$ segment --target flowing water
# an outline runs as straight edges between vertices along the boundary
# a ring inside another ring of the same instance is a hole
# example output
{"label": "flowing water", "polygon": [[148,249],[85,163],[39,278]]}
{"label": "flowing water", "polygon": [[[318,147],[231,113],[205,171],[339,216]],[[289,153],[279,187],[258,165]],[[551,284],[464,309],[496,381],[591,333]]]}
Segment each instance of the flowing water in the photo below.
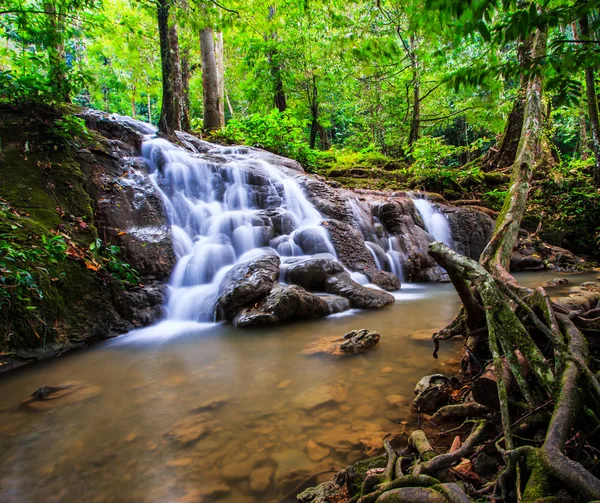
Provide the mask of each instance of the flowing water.
{"label": "flowing water", "polygon": [[[452,371],[462,341],[442,343],[439,361],[431,358],[432,342],[424,339],[451,320],[460,305],[450,284],[411,285],[396,294],[397,303],[378,311],[362,311],[320,320],[252,330],[237,330],[229,326],[171,321],[48,361],[31,365],[0,376],[0,502],[278,502],[312,474],[339,468],[380,449],[384,435],[401,436],[417,422],[409,407],[415,382],[426,373]],[[324,336],[340,336],[349,330],[364,327],[381,332],[381,343],[366,354],[339,359],[301,354],[305,347]],[[19,407],[19,403],[39,387],[77,381],[79,390],[54,401],[36,402],[37,408]],[[521,284],[532,286],[554,277],[557,273],[518,274]],[[568,275],[572,285],[592,279],[593,275]],[[332,473],[322,473],[317,480],[329,478]],[[397,424],[387,418],[408,423]]]}

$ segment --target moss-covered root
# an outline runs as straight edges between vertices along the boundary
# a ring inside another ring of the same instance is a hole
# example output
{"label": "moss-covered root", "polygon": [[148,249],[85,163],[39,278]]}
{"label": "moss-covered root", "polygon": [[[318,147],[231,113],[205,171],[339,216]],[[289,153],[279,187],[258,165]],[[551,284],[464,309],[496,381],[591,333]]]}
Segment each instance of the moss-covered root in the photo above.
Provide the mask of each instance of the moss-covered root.
{"label": "moss-covered root", "polygon": [[376,501],[378,503],[448,503],[448,499],[441,493],[431,488],[413,487],[409,488],[401,488],[388,491],[381,495]]}
{"label": "moss-covered root", "polygon": [[437,453],[433,448],[429,442],[425,433],[421,430],[415,430],[410,434],[408,441],[408,446],[419,454],[421,460],[424,462],[428,461],[438,455]]}
{"label": "moss-covered root", "polygon": [[454,483],[447,483],[434,486],[431,488],[437,491],[444,495],[449,503],[472,503],[471,499],[461,488],[458,484]]}
{"label": "moss-covered root", "polygon": [[383,473],[367,475],[361,487],[360,495],[364,495],[357,500],[361,503],[370,503],[376,501],[373,498],[373,493],[376,487],[390,482],[394,478],[396,463],[398,456],[391,446],[391,444],[386,440],[384,445],[387,455],[387,463]]}
{"label": "moss-covered root", "polygon": [[438,479],[425,475],[408,475],[406,476],[402,476],[390,482],[376,486],[375,491],[371,493],[366,494],[358,499],[358,503],[375,503],[381,495],[388,491],[401,488],[416,487],[420,487],[425,488],[440,485],[440,481]]}

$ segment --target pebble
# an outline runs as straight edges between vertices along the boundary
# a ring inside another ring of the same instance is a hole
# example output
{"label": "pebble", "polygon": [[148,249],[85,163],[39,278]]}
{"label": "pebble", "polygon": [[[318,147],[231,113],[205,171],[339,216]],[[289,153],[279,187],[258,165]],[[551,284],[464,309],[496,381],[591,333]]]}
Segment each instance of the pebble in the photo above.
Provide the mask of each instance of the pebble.
{"label": "pebble", "polygon": [[326,447],[322,447],[313,440],[309,440],[307,443],[306,449],[310,460],[316,462],[320,461],[327,457],[332,450]]}
{"label": "pebble", "polygon": [[250,489],[252,492],[256,492],[260,493],[265,491],[269,487],[274,471],[273,467],[269,466],[258,468],[253,471],[250,476]]}
{"label": "pebble", "polygon": [[392,406],[399,406],[406,402],[406,398],[404,396],[400,395],[387,395],[386,398],[387,403]]}

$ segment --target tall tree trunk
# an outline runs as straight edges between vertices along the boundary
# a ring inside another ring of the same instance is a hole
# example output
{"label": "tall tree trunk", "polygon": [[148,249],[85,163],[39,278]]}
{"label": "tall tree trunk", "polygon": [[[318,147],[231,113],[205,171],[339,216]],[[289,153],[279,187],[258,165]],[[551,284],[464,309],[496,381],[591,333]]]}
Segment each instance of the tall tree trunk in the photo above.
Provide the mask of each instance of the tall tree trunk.
{"label": "tall tree trunk", "polygon": [[133,83],[131,97],[131,101],[132,117],[135,118],[136,114],[136,101],[135,97],[136,91],[136,85],[134,84]]}
{"label": "tall tree trunk", "polygon": [[181,63],[182,96],[181,130],[189,132],[191,130],[190,117],[190,104],[189,85],[191,76],[191,72],[189,60],[189,50],[187,49],[182,50]]}
{"label": "tall tree trunk", "polygon": [[413,78],[412,82],[413,90],[413,101],[411,122],[411,126],[409,134],[408,144],[409,152],[411,152],[413,144],[419,139],[420,131],[421,102],[420,97],[420,77],[418,56],[415,51],[416,47],[416,40],[414,35],[411,35],[409,49],[409,55],[411,63]]}
{"label": "tall tree trunk", "polygon": [[[274,96],[274,105],[280,112],[284,112],[287,108],[287,102],[283,84],[281,66],[279,62],[279,56],[274,44],[277,39],[277,32],[273,31],[270,36],[271,42],[271,46],[267,51],[267,58],[273,82]],[[276,13],[276,9],[274,5],[270,5],[269,8],[269,22],[273,19]],[[265,41],[268,42],[268,38],[266,37]]]}
{"label": "tall tree trunk", "polygon": [[[537,72],[527,78],[522,131],[513,166],[510,187],[501,212],[497,220],[492,238],[483,252],[480,261],[483,266],[494,275],[506,279],[510,276],[508,272],[511,254],[516,243],[521,222],[526,209],[526,204],[536,160],[540,156],[542,139],[543,107],[542,99],[543,87],[542,77]],[[530,46],[529,56],[531,61],[537,61],[546,55],[547,32],[538,30],[535,35]]]}
{"label": "tall tree trunk", "polygon": [[527,76],[527,69],[531,63],[531,38],[525,41],[521,40],[518,47],[518,58],[521,70],[519,88],[512,109],[510,113],[503,133],[496,146],[490,149],[483,159],[483,165],[484,169],[490,171],[505,168],[512,166],[515,160],[523,126],[526,91],[528,81]]}
{"label": "tall tree trunk", "polygon": [[176,27],[169,29],[171,0],[157,0],[157,14],[160,45],[162,78],[162,85],[163,91],[161,113],[158,126],[160,132],[168,136],[173,136],[176,130],[181,129],[181,74]]}
{"label": "tall tree trunk", "polygon": [[219,103],[219,75],[216,58],[213,31],[211,27],[207,27],[202,30],[200,35],[202,66],[203,94],[204,110],[203,125],[205,130],[215,130],[219,129],[223,126],[221,112],[220,114],[221,107]]}
{"label": "tall tree trunk", "polygon": [[218,30],[215,34],[215,56],[218,75],[218,103],[221,127],[225,124],[224,106],[225,102],[224,93],[224,86],[225,82],[224,77],[224,55],[223,32]]}
{"label": "tall tree trunk", "polygon": [[319,131],[318,112],[318,90],[316,81],[316,77],[313,73],[312,80],[312,84],[311,89],[309,92],[309,101],[311,113],[312,121],[311,119],[310,138],[310,148],[314,149],[316,145],[316,141],[317,135]]}
{"label": "tall tree trunk", "polygon": [[44,3],[44,11],[48,14],[45,18],[47,24],[46,31],[46,36],[48,44],[49,64],[48,79],[48,83],[51,89],[53,89],[57,100],[64,102],[70,102],[70,88],[68,79],[63,36],[64,28],[62,18],[56,7],[55,3],[49,2]]}
{"label": "tall tree trunk", "polygon": [[[597,187],[600,187],[600,126],[598,104],[595,86],[595,75],[592,67],[588,66],[585,70],[586,92],[589,119],[591,127],[592,139],[591,144],[595,159],[594,172],[594,181]],[[585,39],[590,39],[588,15],[584,15],[580,20],[581,34]]]}

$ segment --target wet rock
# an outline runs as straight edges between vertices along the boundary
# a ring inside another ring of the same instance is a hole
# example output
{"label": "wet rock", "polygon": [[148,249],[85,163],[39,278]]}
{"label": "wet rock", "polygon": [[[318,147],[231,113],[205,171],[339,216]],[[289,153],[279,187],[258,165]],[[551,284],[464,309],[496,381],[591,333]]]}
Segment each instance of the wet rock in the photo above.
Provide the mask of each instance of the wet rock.
{"label": "wet rock", "polygon": [[351,331],[341,338],[337,337],[325,337],[313,342],[306,346],[302,353],[305,355],[329,355],[338,357],[345,356],[366,351],[378,343],[380,339],[380,335],[376,332],[365,329]]}
{"label": "wet rock", "polygon": [[345,334],[343,338],[345,341],[340,346],[340,350],[345,353],[355,353],[362,352],[376,345],[380,339],[380,334],[374,331],[363,329],[354,330]]}
{"label": "wet rock", "polygon": [[250,490],[253,492],[262,493],[270,486],[274,471],[273,467],[269,466],[266,466],[253,470],[250,476]]}
{"label": "wet rock", "polygon": [[555,287],[568,284],[569,282],[570,281],[566,278],[553,278],[553,279],[546,281],[543,285],[543,287]]}
{"label": "wet rock", "polygon": [[273,287],[279,276],[280,258],[276,255],[262,255],[234,267],[226,274],[219,287],[219,297],[217,303],[218,308],[224,318],[231,321],[239,311],[263,299]]}
{"label": "wet rock", "polygon": [[326,227],[333,243],[337,255],[341,263],[353,271],[361,272],[367,276],[371,282],[386,290],[396,290],[400,288],[400,282],[398,278],[389,272],[378,270],[374,260],[365,243],[360,231],[350,224],[334,220],[330,220],[323,223]]}
{"label": "wet rock", "polygon": [[185,418],[174,425],[165,435],[175,443],[181,446],[186,447],[192,446],[201,439],[205,437],[210,433],[212,428],[210,422],[212,416],[205,414],[198,414],[193,416]]}
{"label": "wet rock", "polygon": [[255,308],[240,311],[233,320],[233,324],[238,327],[244,327],[276,324],[287,320],[300,319],[319,318],[331,314],[330,305],[320,297],[308,292],[303,288],[296,285],[286,285],[276,284],[262,302]]}
{"label": "wet rock", "polygon": [[330,454],[331,450],[330,448],[320,446],[319,444],[312,440],[308,440],[306,447],[307,453],[311,461],[317,462],[322,460],[326,458]]}
{"label": "wet rock", "polygon": [[395,299],[392,295],[382,290],[377,290],[365,287],[352,280],[348,274],[344,272],[328,277],[325,283],[325,291],[347,298],[350,302],[351,306],[355,308],[380,308],[390,304],[394,303]]}
{"label": "wet rock", "polygon": [[194,414],[197,414],[202,412],[211,411],[221,408],[229,402],[229,398],[225,397],[220,397],[218,398],[214,398],[206,401],[193,408],[190,412]]}
{"label": "wet rock", "polygon": [[333,256],[329,254],[321,254],[310,258],[298,260],[290,263],[287,267],[285,275],[286,279],[290,282],[311,291],[324,291],[327,278],[332,275],[344,272],[343,266],[335,260]]}
{"label": "wet rock", "polygon": [[59,407],[78,404],[95,398],[99,396],[101,392],[100,386],[86,384],[79,382],[72,382],[60,385],[52,386],[46,386],[39,388],[34,392],[25,400],[21,402],[20,406],[30,409],[41,411],[50,410]]}
{"label": "wet rock", "polygon": [[456,251],[474,260],[478,261],[482,252],[491,238],[495,224],[493,219],[482,212],[471,208],[459,207],[444,207],[444,214],[449,222]]}
{"label": "wet rock", "polygon": [[387,396],[386,397],[386,402],[391,406],[397,407],[402,405],[406,402],[406,398],[402,395],[389,395]]}
{"label": "wet rock", "polygon": [[426,413],[432,413],[442,406],[448,404],[451,392],[460,384],[456,378],[443,375],[444,374],[434,374],[422,378],[415,387],[414,392],[416,396],[412,405],[414,409]]}
{"label": "wet rock", "polygon": [[298,395],[293,400],[293,404],[298,408],[308,411],[313,411],[319,408],[335,404],[336,402],[329,385],[324,384],[315,386],[304,391]]}
{"label": "wet rock", "polygon": [[297,496],[297,501],[300,503],[328,503],[348,501],[349,497],[348,488],[346,482],[346,471],[342,470],[331,480],[314,487],[307,489]]}

